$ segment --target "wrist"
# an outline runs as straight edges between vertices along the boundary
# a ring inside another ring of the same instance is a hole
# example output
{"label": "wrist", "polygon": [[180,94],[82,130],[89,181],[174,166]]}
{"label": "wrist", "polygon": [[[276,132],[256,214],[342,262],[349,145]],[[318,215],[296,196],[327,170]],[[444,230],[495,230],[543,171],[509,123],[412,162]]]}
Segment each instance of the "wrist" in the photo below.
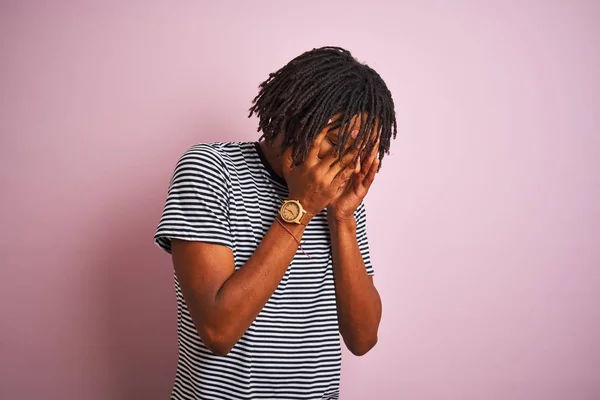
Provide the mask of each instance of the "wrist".
{"label": "wrist", "polygon": [[288,222],[283,219],[280,215],[277,215],[275,223],[276,222],[279,224],[283,224],[284,227],[290,231],[293,232],[294,236],[298,235],[300,237],[302,236],[307,226],[299,223]]}
{"label": "wrist", "polygon": [[301,199],[291,198],[284,201],[278,213],[281,220],[286,223],[302,225],[307,226],[316,214],[312,213],[311,211],[306,209]]}
{"label": "wrist", "polygon": [[310,259],[310,255],[303,249],[301,239],[303,235],[304,229],[305,231],[305,226],[301,224],[290,224],[285,222],[280,216],[276,216],[276,222],[286,231],[290,234],[290,236],[296,243],[304,254]]}
{"label": "wrist", "polygon": [[295,198],[291,197],[289,198],[292,199],[296,199],[301,205],[306,215],[312,220],[313,217],[317,215],[320,211],[315,210],[310,201],[302,197]]}
{"label": "wrist", "polygon": [[349,215],[341,214],[328,210],[327,216],[328,218],[328,222],[331,226],[332,224],[352,227],[356,225],[356,223],[353,212]]}

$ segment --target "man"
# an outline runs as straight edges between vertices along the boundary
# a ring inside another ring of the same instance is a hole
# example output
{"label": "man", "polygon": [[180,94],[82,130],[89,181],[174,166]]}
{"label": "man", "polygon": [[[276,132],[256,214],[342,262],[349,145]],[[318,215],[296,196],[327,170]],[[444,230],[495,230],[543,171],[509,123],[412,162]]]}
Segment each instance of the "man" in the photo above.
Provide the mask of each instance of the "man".
{"label": "man", "polygon": [[273,74],[262,84],[249,113],[258,115],[261,137],[257,143],[223,143],[201,144],[188,149],[177,164],[162,217],[155,236],[156,243],[173,256],[177,296],[179,359],[172,399],[338,399],[341,362],[340,334],[351,353],[362,356],[376,344],[381,312],[381,300],[374,285],[366,232],[366,215],[363,200],[397,131],[392,96],[378,73],[355,60],[347,50],[328,46],[304,53]]}

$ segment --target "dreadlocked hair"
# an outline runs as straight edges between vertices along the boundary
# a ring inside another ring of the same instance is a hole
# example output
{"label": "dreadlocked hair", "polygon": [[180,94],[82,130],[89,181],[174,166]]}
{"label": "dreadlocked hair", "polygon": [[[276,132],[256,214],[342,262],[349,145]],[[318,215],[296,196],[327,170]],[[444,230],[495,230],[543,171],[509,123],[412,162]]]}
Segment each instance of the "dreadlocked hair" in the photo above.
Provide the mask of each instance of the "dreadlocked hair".
{"label": "dreadlocked hair", "polygon": [[[258,93],[249,112],[249,118],[255,113],[259,120],[258,131],[263,133],[260,138],[272,143],[280,134],[283,138],[281,152],[292,147],[294,163],[304,160],[318,133],[329,123],[332,116],[340,114],[335,124],[339,127],[339,139],[336,146],[336,151],[340,159],[349,139],[354,117],[360,119],[360,128],[356,139],[348,151],[355,150],[356,146],[361,145],[359,151],[367,153],[372,150],[379,137],[380,141],[378,157],[380,161],[389,153],[391,139],[396,137],[397,129],[393,99],[391,93],[378,73],[368,66],[357,61],[348,50],[338,47],[322,47],[308,51],[295,58],[276,72],[270,74],[268,79],[260,84]],[[376,135],[371,135],[376,128]]]}

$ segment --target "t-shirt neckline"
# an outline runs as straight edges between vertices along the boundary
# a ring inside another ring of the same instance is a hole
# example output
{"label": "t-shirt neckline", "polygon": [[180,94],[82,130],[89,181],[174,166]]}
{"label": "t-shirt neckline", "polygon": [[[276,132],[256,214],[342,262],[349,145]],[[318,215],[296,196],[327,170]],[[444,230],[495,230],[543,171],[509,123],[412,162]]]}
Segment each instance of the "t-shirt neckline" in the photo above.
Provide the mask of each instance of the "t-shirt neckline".
{"label": "t-shirt neckline", "polygon": [[255,142],[255,148],[260,159],[265,168],[273,180],[282,185],[287,187],[287,183],[284,178],[278,175],[268,162],[266,157],[260,145],[260,142]]}

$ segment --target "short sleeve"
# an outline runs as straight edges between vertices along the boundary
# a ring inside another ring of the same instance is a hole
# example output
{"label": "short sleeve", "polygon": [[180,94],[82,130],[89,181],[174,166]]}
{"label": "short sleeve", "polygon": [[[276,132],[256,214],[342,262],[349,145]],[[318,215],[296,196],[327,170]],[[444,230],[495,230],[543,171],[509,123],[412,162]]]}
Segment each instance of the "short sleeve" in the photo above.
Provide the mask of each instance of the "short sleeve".
{"label": "short sleeve", "polygon": [[357,241],[368,275],[373,276],[374,274],[374,270],[371,261],[370,253],[367,235],[366,210],[364,203],[361,203],[355,212],[356,226]]}
{"label": "short sleeve", "polygon": [[154,238],[156,244],[165,251],[171,253],[171,239],[177,239],[191,241],[199,241],[233,248],[229,223],[229,196],[231,184],[226,166],[220,153],[209,145],[203,144],[192,147],[182,156],[177,164],[169,186],[166,203],[157,229]]}

